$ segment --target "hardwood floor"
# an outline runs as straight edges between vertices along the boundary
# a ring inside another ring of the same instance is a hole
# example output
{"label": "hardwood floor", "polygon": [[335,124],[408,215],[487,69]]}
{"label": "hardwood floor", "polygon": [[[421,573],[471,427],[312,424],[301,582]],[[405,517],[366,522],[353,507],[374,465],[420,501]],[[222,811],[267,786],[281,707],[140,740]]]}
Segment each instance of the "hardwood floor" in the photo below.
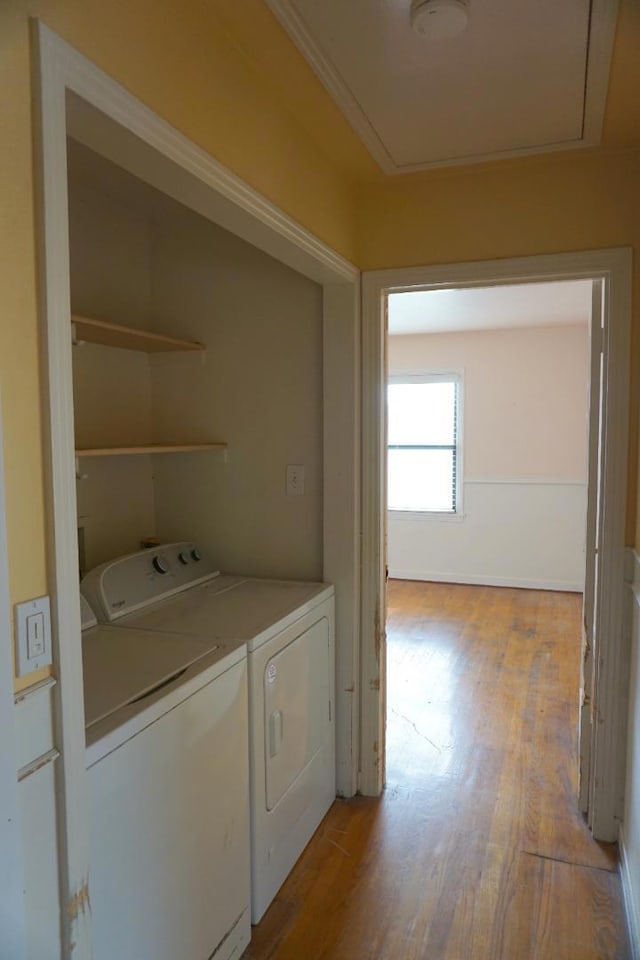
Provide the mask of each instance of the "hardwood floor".
{"label": "hardwood floor", "polygon": [[577,595],[512,589],[393,581],[389,584],[387,789],[381,799],[337,800],[254,934],[244,960],[594,960],[625,960],[630,956],[625,933],[615,847],[595,843],[576,808],[576,744],[581,602]]}

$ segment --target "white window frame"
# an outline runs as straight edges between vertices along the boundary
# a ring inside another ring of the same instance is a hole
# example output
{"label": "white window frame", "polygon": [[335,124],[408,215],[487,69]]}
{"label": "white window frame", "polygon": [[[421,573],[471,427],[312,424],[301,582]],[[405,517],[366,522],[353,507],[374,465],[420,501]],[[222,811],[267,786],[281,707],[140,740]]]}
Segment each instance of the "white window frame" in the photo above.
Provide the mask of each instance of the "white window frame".
{"label": "white window frame", "polygon": [[[464,483],[463,478],[463,461],[464,385],[463,370],[450,370],[448,371],[425,371],[390,374],[387,378],[387,386],[396,383],[414,383],[455,382],[457,391],[456,444],[456,482],[455,497],[456,509],[452,511],[418,510],[407,510],[387,507],[387,512],[390,519],[411,521],[430,520],[449,522],[458,522],[464,519],[463,500]],[[387,459],[389,446],[387,437],[386,451]]]}

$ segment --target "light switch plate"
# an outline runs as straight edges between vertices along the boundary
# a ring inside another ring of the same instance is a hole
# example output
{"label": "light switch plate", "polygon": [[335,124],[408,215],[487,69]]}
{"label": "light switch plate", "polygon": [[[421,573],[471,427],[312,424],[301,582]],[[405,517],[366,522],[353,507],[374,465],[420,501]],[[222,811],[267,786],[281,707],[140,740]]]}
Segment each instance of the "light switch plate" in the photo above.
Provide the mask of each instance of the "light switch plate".
{"label": "light switch plate", "polygon": [[23,676],[52,663],[51,625],[50,610],[50,601],[48,595],[20,603],[15,605],[15,624],[16,664],[17,676]]}

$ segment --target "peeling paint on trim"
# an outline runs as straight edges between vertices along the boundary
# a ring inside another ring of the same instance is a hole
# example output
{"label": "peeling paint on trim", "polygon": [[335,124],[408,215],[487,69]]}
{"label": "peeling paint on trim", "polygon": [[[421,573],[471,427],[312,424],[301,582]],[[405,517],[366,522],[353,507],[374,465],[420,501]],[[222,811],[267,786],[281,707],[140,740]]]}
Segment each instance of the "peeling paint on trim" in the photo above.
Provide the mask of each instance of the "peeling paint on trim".
{"label": "peeling paint on trim", "polygon": [[381,641],[382,637],[381,636],[382,632],[380,618],[380,598],[378,594],[376,598],[375,611],[374,634],[375,654],[378,664],[380,663]]}
{"label": "peeling paint on trim", "polygon": [[80,914],[84,914],[91,911],[89,888],[89,882],[87,877],[84,881],[80,888],[67,902],[67,916],[72,924],[78,918]]}

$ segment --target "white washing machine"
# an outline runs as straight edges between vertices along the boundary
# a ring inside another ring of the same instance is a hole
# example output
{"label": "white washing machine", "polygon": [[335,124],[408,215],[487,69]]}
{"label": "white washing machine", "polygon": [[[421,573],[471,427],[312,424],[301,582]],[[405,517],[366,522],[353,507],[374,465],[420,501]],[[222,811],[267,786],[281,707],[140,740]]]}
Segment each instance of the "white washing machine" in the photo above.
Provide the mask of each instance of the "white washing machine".
{"label": "white washing machine", "polygon": [[83,599],[83,649],[93,951],[94,960],[176,960],[198,960],[215,955],[216,960],[237,960],[250,940],[250,879],[246,646],[242,643],[216,644],[209,638],[190,638],[98,624]]}
{"label": "white washing machine", "polygon": [[[94,570],[83,581],[82,590],[103,619],[134,629],[197,639],[208,635],[217,643],[242,641],[248,648],[251,811],[251,922],[257,924],[335,798],[334,649],[334,590],[330,584],[265,580],[217,575],[203,550],[191,543],[178,543],[132,555]],[[166,586],[166,600],[140,603],[136,611],[128,613],[131,585],[140,577],[150,597],[159,583]]]}

